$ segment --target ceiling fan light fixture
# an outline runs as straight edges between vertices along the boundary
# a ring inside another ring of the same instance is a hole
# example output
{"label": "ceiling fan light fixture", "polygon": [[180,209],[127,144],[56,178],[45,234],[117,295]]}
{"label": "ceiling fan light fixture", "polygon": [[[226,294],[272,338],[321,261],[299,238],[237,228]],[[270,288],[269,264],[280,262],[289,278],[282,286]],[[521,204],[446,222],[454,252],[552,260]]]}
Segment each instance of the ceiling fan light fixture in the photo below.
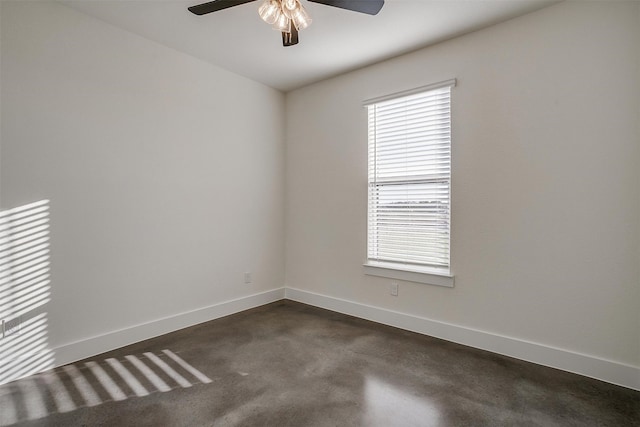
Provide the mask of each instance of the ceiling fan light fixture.
{"label": "ceiling fan light fixture", "polygon": [[299,0],[265,0],[260,6],[258,12],[260,16],[267,24],[271,25],[274,29],[283,33],[292,33],[292,25],[298,30],[306,29],[311,24],[312,20],[305,8],[301,5]]}
{"label": "ceiling fan light fixture", "polygon": [[271,25],[275,24],[279,17],[282,15],[280,6],[279,1],[275,0],[265,0],[259,8],[258,13],[262,20],[268,24]]}

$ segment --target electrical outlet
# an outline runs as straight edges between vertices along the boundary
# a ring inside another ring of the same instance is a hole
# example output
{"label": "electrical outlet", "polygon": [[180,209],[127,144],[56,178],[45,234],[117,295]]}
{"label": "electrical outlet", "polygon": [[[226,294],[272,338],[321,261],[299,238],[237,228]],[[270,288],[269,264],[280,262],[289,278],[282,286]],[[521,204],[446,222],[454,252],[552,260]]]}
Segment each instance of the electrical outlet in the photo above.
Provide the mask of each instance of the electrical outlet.
{"label": "electrical outlet", "polygon": [[3,337],[8,337],[20,334],[21,330],[21,319],[22,318],[18,317],[10,320],[2,320],[2,327]]}
{"label": "electrical outlet", "polygon": [[249,284],[252,283],[252,277],[251,272],[245,272],[244,275],[244,282],[245,284]]}
{"label": "electrical outlet", "polygon": [[392,282],[390,288],[390,294],[393,296],[398,296],[399,285],[395,282]]}

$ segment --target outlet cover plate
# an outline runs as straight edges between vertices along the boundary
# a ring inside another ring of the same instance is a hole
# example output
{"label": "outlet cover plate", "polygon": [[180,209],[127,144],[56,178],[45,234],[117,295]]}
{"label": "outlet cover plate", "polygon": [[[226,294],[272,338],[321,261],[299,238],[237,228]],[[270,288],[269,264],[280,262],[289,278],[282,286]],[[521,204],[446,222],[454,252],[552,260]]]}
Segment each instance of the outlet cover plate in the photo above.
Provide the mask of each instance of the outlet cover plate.
{"label": "outlet cover plate", "polygon": [[395,282],[393,282],[390,287],[390,294],[393,296],[398,296],[399,285]]}

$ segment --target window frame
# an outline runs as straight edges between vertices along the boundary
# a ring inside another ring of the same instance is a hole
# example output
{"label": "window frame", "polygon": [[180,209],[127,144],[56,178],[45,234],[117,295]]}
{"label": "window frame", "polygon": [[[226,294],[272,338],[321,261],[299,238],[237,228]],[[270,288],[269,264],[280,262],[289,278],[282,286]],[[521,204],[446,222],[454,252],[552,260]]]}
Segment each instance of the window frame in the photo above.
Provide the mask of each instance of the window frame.
{"label": "window frame", "polygon": [[[371,207],[369,199],[371,180],[367,179],[368,200],[367,205],[367,256],[364,265],[364,273],[368,275],[448,287],[454,287],[454,276],[451,271],[450,243],[451,239],[451,171],[449,168],[448,190],[449,210],[448,214],[449,228],[448,238],[449,242],[448,262],[446,267],[438,267],[427,265],[402,262],[393,262],[371,259],[369,258],[370,254],[371,235],[370,226]],[[376,104],[448,87],[452,89],[457,83],[456,78],[440,82],[363,101],[363,107],[367,108]],[[396,185],[404,182],[408,185],[408,179],[399,179],[392,182]],[[450,105],[448,121],[452,122],[452,114]],[[451,103],[453,96],[453,90],[448,96]],[[451,163],[451,147],[449,147],[449,160]],[[371,171],[371,166],[369,163],[367,169],[369,175]],[[371,140],[367,144],[369,154]],[[449,140],[451,144],[451,134]],[[369,132],[371,131],[368,123]]]}

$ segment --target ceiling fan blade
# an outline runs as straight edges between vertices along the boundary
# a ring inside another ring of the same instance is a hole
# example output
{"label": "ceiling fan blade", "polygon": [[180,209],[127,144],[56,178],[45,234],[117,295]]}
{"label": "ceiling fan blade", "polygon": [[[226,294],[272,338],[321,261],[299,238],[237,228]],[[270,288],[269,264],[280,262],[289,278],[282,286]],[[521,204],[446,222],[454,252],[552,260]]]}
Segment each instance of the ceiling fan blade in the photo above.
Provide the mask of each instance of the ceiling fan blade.
{"label": "ceiling fan blade", "polygon": [[298,31],[293,24],[292,26],[291,24],[291,31],[290,33],[284,32],[282,32],[282,36],[283,46],[288,47],[286,46],[291,46],[295,45],[299,43],[299,38]]}
{"label": "ceiling fan blade", "polygon": [[255,1],[257,0],[215,0],[209,2],[189,7],[188,8],[189,11],[197,15],[202,15],[221,10],[232,7],[251,2]]}
{"label": "ceiling fan blade", "polygon": [[384,0],[310,0],[308,1],[339,8],[363,13],[371,15],[376,15],[380,11],[384,4]]}

